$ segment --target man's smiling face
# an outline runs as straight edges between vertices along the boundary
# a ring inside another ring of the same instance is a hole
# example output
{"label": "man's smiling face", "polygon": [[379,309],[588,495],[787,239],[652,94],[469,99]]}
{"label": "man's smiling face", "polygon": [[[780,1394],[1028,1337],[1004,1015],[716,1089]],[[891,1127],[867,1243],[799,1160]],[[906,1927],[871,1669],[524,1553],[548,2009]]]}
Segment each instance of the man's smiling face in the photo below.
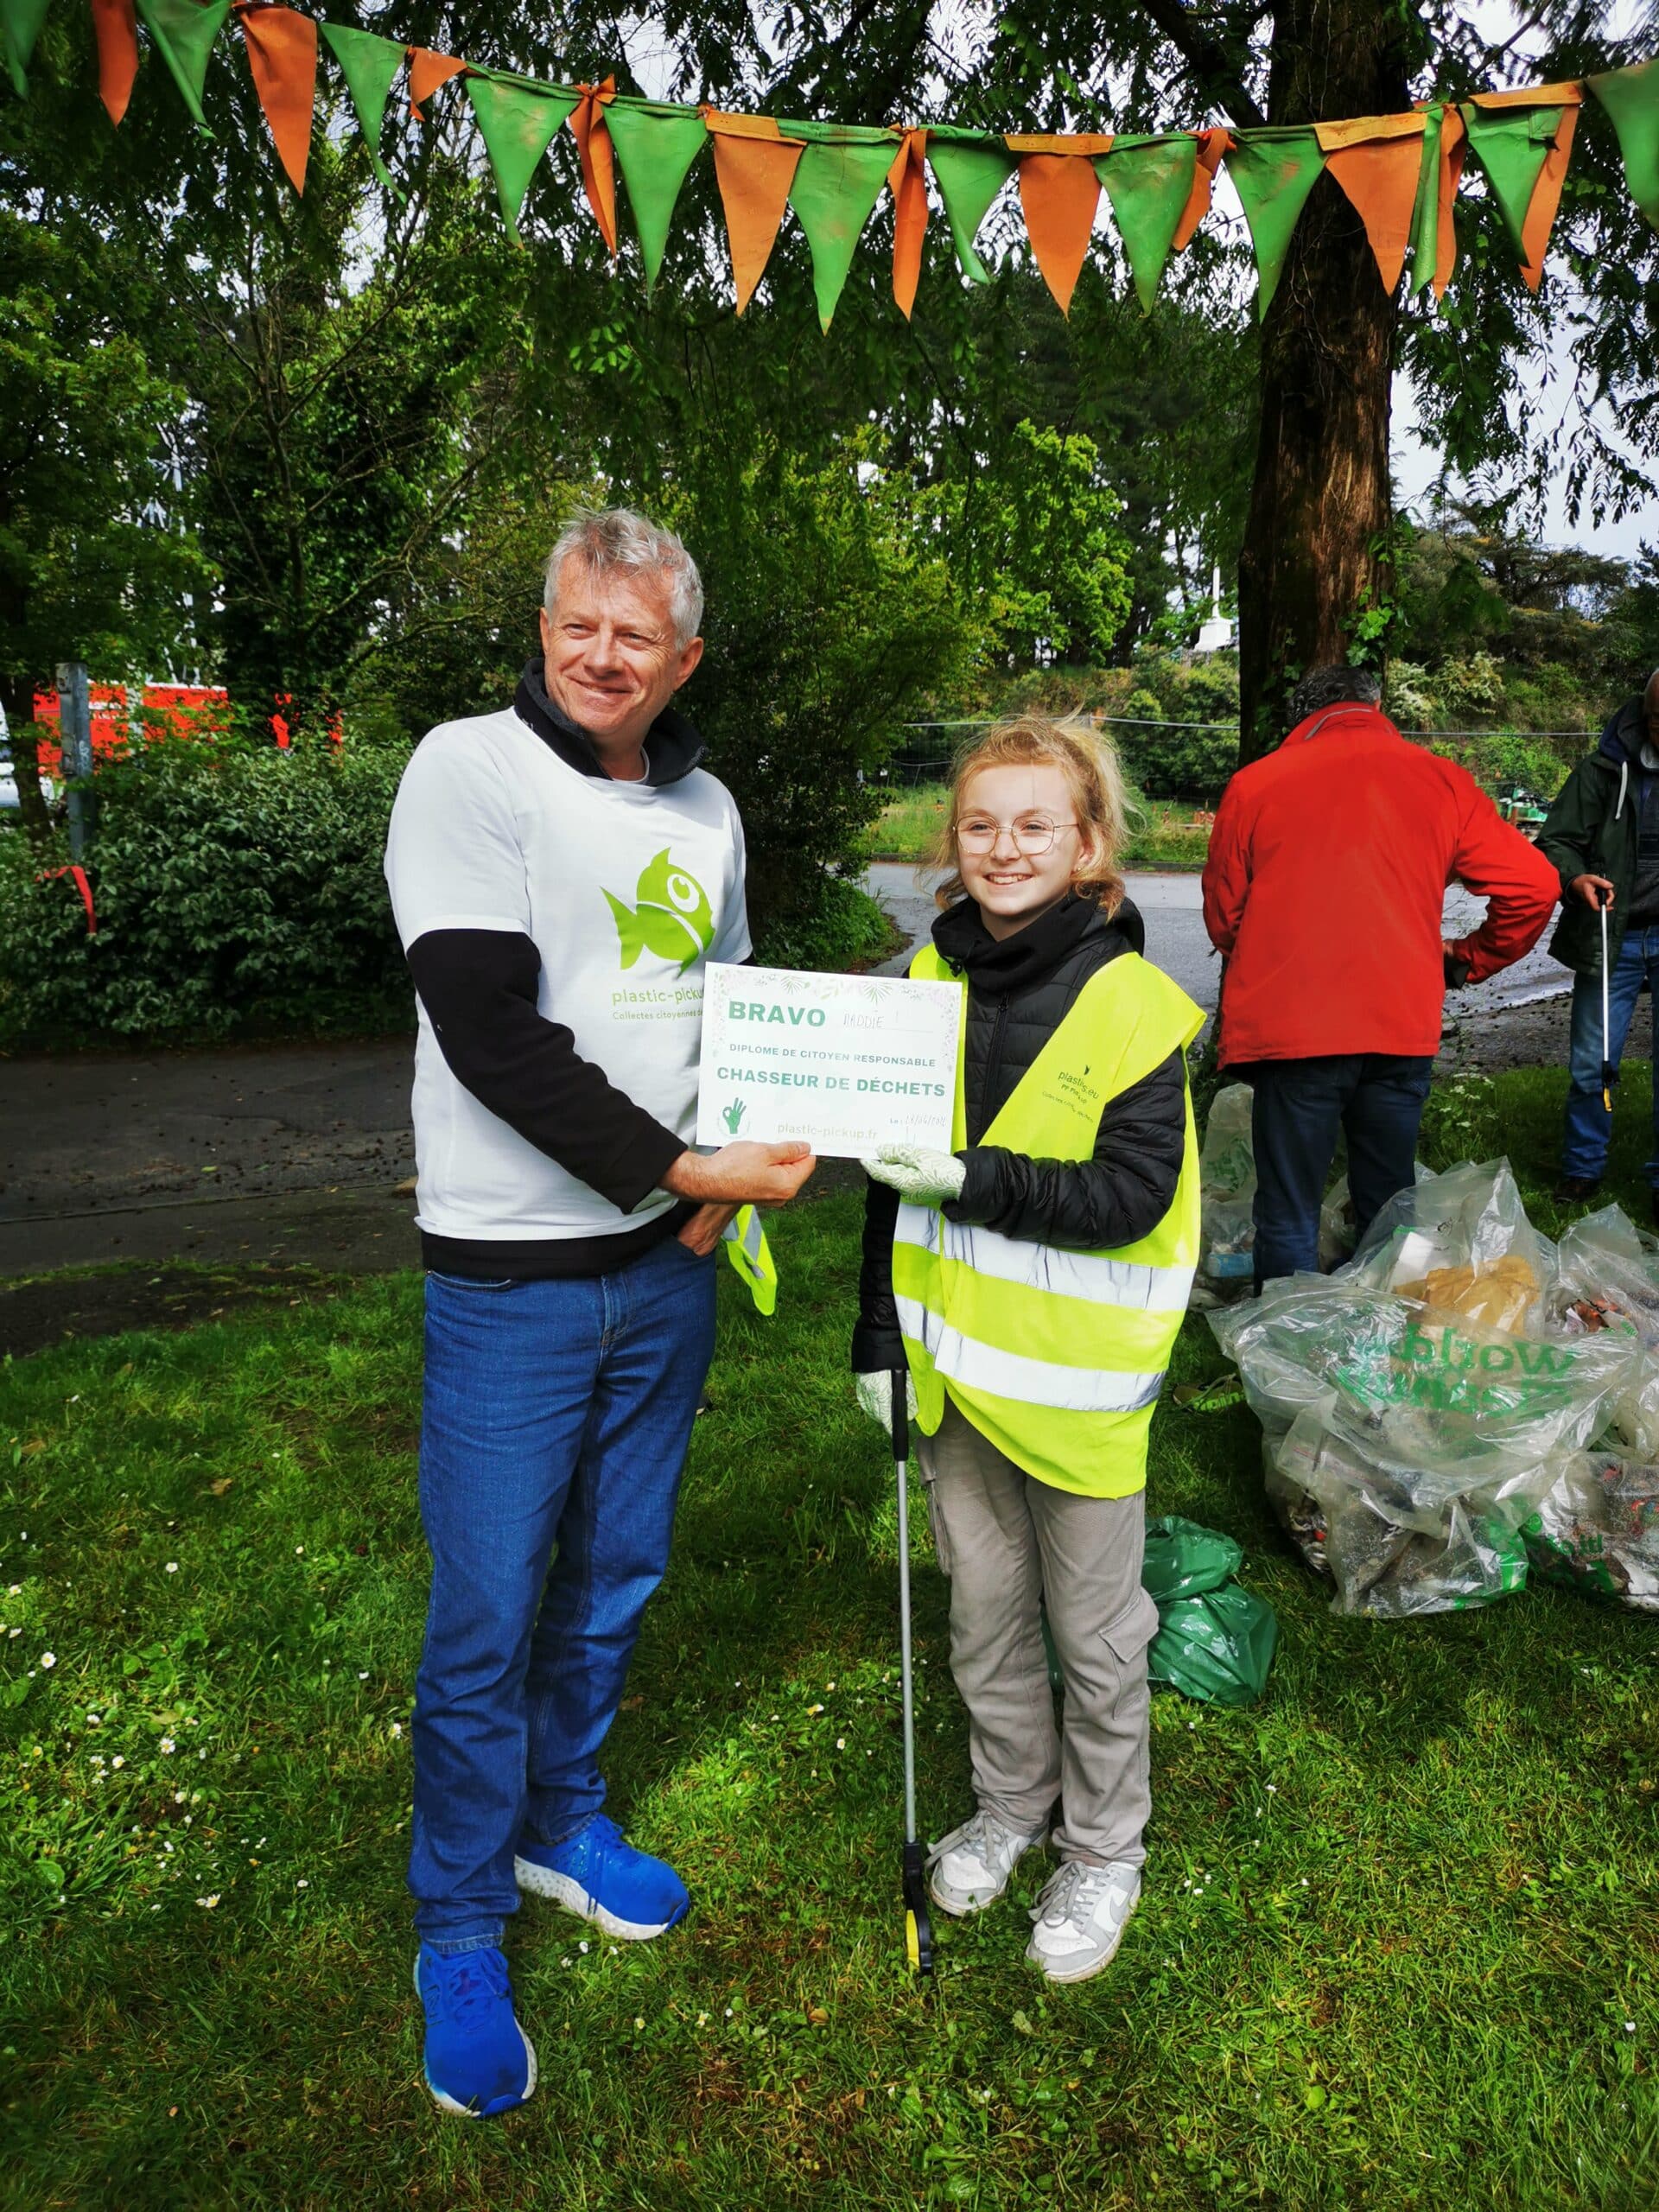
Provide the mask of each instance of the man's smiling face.
{"label": "man's smiling face", "polygon": [[658,571],[595,570],[573,555],[560,568],[554,612],[540,616],[545,681],[549,699],[593,740],[602,758],[626,756],[641,744],[652,722],[698,664],[702,640],[695,638],[683,647],[677,641],[665,579]]}

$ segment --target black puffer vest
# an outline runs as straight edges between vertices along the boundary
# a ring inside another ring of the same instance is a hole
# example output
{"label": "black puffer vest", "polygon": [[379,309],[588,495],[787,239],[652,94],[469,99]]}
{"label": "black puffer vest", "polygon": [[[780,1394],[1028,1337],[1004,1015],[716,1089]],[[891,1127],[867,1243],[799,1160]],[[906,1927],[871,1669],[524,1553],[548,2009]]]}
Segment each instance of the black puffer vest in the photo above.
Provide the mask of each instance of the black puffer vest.
{"label": "black puffer vest", "polygon": [[940,955],[969,982],[964,1079],[967,1144],[976,1145],[1070,1009],[1088,979],[1110,960],[1127,951],[1144,953],[1145,929],[1138,911],[1126,898],[1109,921],[1093,903],[1070,894],[1056,907],[1001,944],[990,937],[976,904],[966,898],[941,915],[933,926],[932,939]]}

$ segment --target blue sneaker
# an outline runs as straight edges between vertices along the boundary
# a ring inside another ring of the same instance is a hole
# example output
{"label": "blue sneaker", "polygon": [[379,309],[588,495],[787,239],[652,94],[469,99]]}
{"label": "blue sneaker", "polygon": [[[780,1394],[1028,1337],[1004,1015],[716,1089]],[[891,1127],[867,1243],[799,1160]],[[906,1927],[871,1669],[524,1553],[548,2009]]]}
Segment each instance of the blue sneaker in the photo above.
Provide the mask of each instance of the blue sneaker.
{"label": "blue sneaker", "polygon": [[613,1821],[601,1814],[594,1815],[575,1834],[556,1845],[522,1844],[515,1858],[515,1873],[520,1890],[554,1900],[613,1936],[642,1942],[661,1935],[685,1916],[690,1906],[689,1892],[668,1864],[630,1847]]}
{"label": "blue sneaker", "polygon": [[537,2086],[537,2069],[535,2050],[516,2020],[506,1963],[500,1948],[488,1947],[447,1957],[423,1943],[415,1963],[415,1985],[425,2011],[424,2070],[427,2085],[441,2109],[470,2119],[503,2113],[527,2101]]}

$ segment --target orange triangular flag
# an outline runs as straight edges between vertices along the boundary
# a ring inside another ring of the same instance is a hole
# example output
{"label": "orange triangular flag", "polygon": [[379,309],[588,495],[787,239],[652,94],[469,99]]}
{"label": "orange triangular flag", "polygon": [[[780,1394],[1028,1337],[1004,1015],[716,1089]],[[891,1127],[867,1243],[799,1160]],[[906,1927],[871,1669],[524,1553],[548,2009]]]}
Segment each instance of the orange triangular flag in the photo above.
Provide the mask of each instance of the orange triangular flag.
{"label": "orange triangular flag", "polygon": [[315,19],[276,4],[244,4],[235,9],[243,27],[251,73],[276,149],[296,194],[303,192],[310,143],[317,71],[318,36]]}
{"label": "orange triangular flag", "polygon": [[569,118],[569,124],[578,143],[584,192],[609,252],[614,257],[617,249],[617,232],[613,145],[603,114],[603,105],[615,97],[615,81],[613,74],[599,86],[579,84],[580,101]]}
{"label": "orange triangular flag", "polygon": [[717,181],[726,219],[739,315],[744,311],[762,276],[784,216],[804,141],[784,138],[775,118],[725,113],[705,105],[699,111],[713,142]]}
{"label": "orange triangular flag", "polygon": [[91,0],[99,60],[99,94],[113,124],[119,125],[127,109],[138,65],[134,0]]}
{"label": "orange triangular flag", "polygon": [[1113,141],[1109,134],[1049,135],[1005,134],[1009,149],[1021,156],[1018,171],[1020,201],[1033,254],[1062,314],[1069,315],[1070,302],[1086,255],[1100,188],[1092,156],[1108,151]]}
{"label": "orange triangular flag", "polygon": [[899,150],[887,175],[887,183],[893,198],[895,226],[893,270],[893,297],[907,321],[911,316],[918,279],[928,211],[925,177],[926,129],[906,128]]}
{"label": "orange triangular flag", "polygon": [[441,86],[466,69],[465,61],[424,48],[410,47],[408,94],[411,111],[417,121],[425,122],[424,103]]}
{"label": "orange triangular flag", "polygon": [[1196,162],[1192,189],[1172,240],[1172,251],[1184,251],[1211,206],[1213,180],[1223,157],[1234,143],[1231,133],[1224,128],[1210,128],[1198,132]]}
{"label": "orange triangular flag", "polygon": [[1391,295],[1399,283],[1410,237],[1421,167],[1425,118],[1420,112],[1315,124],[1327,168],[1362,218],[1385,291]]}

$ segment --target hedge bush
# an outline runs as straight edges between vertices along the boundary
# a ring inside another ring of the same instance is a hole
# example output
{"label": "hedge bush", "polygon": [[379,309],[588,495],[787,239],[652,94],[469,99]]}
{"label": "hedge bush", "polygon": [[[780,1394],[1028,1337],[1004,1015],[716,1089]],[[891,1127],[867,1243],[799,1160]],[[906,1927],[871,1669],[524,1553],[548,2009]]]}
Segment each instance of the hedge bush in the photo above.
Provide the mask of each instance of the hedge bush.
{"label": "hedge bush", "polygon": [[48,873],[68,861],[67,849],[41,853],[14,828],[0,835],[0,1033],[10,1039],[90,1043],[146,1037],[211,1042],[248,1032],[373,1030],[413,1024],[413,1003],[381,872],[386,824],[405,752],[356,745],[276,751],[179,744],[100,766],[96,782],[99,817],[92,870],[99,927],[92,937],[72,880]]}
{"label": "hedge bush", "polygon": [[[359,1033],[413,1027],[414,1005],[381,870],[390,810],[408,749],[353,742],[287,752],[172,745],[99,767],[99,818],[91,869],[99,929],[90,936],[64,843],[41,853],[16,826],[0,830],[0,1039],[9,1044],[92,1045],[141,1039],[205,1044],[245,1035]],[[758,957],[773,965],[841,969],[880,958],[893,947],[893,930],[880,907],[853,882],[819,869],[798,874],[800,896],[753,913]]]}

